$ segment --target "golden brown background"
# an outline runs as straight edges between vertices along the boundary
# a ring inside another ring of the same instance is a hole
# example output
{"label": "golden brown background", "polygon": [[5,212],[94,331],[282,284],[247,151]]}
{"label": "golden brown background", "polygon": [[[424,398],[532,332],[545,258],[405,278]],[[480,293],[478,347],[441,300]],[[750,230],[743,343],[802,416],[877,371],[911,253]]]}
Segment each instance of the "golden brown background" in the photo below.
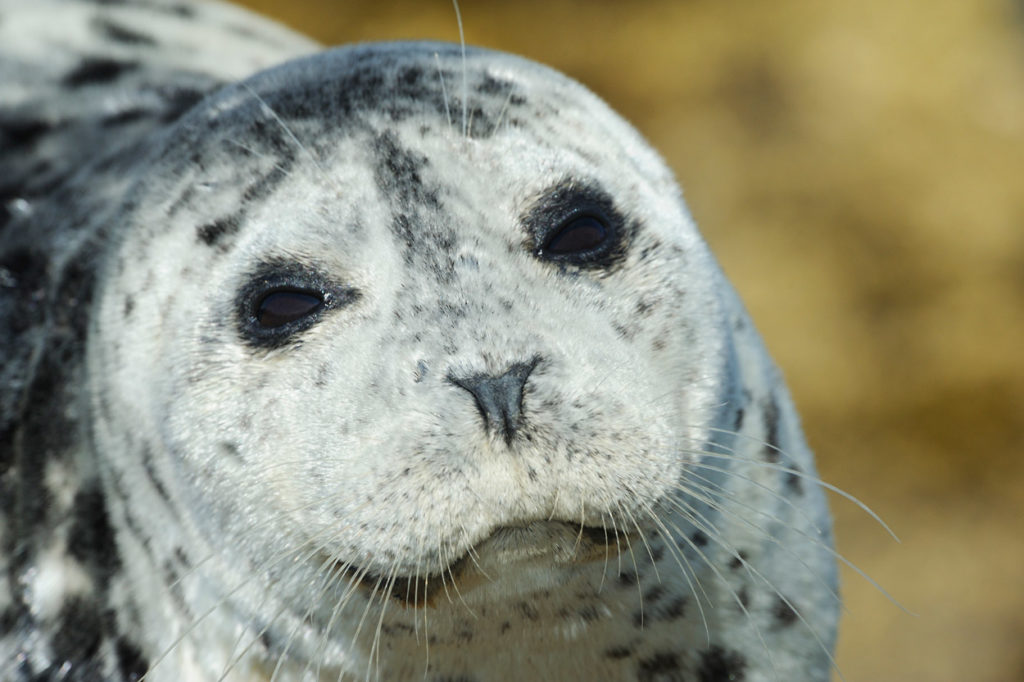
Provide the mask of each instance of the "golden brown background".
{"label": "golden brown background", "polygon": [[[675,170],[702,230],[744,298],[792,388],[825,479],[859,496],[888,521],[903,540],[897,545],[858,508],[833,498],[839,549],[918,616],[907,615],[850,570],[844,573],[845,615],[837,657],[848,682],[1024,682],[1024,246],[1024,2],[1007,0],[751,0],[497,2],[462,0],[468,42],[518,53],[559,68],[595,90],[646,134]],[[447,0],[391,0],[372,2],[246,0],[248,4],[328,44],[402,38],[459,40],[453,9]]]}

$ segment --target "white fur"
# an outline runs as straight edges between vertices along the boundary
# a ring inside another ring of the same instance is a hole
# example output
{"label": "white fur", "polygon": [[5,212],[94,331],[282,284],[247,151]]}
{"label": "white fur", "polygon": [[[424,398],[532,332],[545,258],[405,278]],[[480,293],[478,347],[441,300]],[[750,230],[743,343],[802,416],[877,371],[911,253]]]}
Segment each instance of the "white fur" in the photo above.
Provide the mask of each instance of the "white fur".
{"label": "white fur", "polygon": [[[95,457],[124,569],[109,587],[117,621],[150,661],[149,680],[279,679],[635,679],[650,671],[691,676],[729,669],[748,680],[827,680],[837,607],[827,511],[788,394],[745,313],[694,226],[670,172],[637,133],[583,87],[555,72],[514,56],[435,45],[398,45],[333,51],[287,64],[215,94],[167,129],[155,131],[93,225],[109,231],[89,331],[85,369]],[[629,233],[621,262],[602,270],[550,263],[537,255],[523,218],[564,182],[601,188],[625,218]],[[260,262],[293,263],[359,293],[279,349],[253,348],[240,329],[238,300]],[[472,397],[450,378],[494,374],[537,357],[522,398],[524,436],[507,443],[486,431]],[[362,95],[358,87],[331,95],[331,86],[366,65],[385,79],[400,68],[419,67],[421,95],[409,101],[375,92],[350,115],[338,101]],[[390,579],[429,576],[445,585],[426,605],[411,606],[381,594]],[[190,42],[186,26],[171,25],[164,40],[181,53],[179,67],[204,68],[218,49]],[[49,584],[77,585],[75,573],[56,559],[44,562],[31,590],[42,611]],[[290,111],[303,83],[314,83],[314,118]],[[205,244],[201,227],[228,215],[238,228]],[[248,54],[211,70],[232,76],[263,60]],[[281,167],[287,170],[266,194],[246,194]],[[610,533],[608,547],[584,535],[584,526]],[[469,103],[458,102],[457,78],[467,78]],[[361,573],[383,577],[375,586],[354,580]],[[282,51],[302,53],[301,40]],[[406,218],[410,237],[395,227]]]}

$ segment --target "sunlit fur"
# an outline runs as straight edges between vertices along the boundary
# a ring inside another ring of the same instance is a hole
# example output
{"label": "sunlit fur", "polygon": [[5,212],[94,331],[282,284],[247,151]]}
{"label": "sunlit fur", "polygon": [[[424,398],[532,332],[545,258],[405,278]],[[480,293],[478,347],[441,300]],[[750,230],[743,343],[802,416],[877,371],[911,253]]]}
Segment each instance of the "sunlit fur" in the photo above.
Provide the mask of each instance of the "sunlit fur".
{"label": "sunlit fur", "polygon": [[[145,664],[147,680],[569,680],[686,679],[796,682],[828,679],[839,605],[829,515],[788,393],[743,308],[693,225],[671,173],[638,134],[582,86],[551,70],[512,55],[443,44],[402,42],[327,50],[218,87],[179,118],[138,128],[112,183],[101,145],[64,192],[16,225],[74,223],[75,238],[53,238],[62,265],[88,242],[97,276],[85,337],[67,362],[81,362],[73,402],[79,436],[49,468],[71,471],[60,483],[68,500],[97,477],[120,559],[101,591],[112,621],[93,662],[104,678],[122,676],[125,657],[111,642],[129,641]],[[535,219],[555,191],[572,194],[582,188],[608,196],[623,220],[621,255],[605,267],[582,267],[539,258]],[[266,268],[311,274],[354,295],[281,344],[254,342],[239,319],[240,296]],[[33,618],[35,586],[70,539],[64,516],[8,575],[10,598],[25,605],[14,630],[0,641],[0,658],[19,661],[11,676],[60,668],[58,607]],[[498,374],[523,361],[536,363],[523,388],[521,427],[504,439],[487,429],[472,396],[451,378]],[[98,578],[47,582],[58,594],[90,594]],[[210,61],[232,60],[211,42],[202,48]],[[278,37],[285,53],[302,53],[308,45]]]}

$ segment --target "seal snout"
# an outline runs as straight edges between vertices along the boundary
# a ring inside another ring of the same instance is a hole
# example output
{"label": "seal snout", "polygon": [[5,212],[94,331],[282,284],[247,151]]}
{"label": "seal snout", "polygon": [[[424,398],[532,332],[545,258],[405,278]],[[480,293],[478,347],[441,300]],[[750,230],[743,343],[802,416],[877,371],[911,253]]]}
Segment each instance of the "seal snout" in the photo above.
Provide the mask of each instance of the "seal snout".
{"label": "seal snout", "polygon": [[464,377],[458,377],[450,374],[447,378],[449,382],[469,392],[473,397],[487,430],[503,439],[506,444],[511,444],[522,424],[522,405],[525,383],[541,359],[536,356],[526,362],[513,363],[500,375],[478,373]]}

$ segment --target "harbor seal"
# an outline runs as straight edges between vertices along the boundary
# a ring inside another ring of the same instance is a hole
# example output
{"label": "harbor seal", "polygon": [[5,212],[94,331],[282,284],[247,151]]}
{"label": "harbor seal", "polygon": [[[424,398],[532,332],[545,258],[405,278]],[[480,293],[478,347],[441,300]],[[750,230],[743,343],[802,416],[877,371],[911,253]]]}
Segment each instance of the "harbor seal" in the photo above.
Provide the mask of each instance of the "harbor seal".
{"label": "harbor seal", "polygon": [[525,59],[482,49],[426,42],[361,45],[325,50],[236,9],[207,3],[6,3],[1,5],[0,285],[4,286],[0,474],[0,677],[5,680],[771,680],[827,680],[839,601],[828,511],[791,400],[745,311],[702,240],[664,163],[634,130],[579,83]]}

